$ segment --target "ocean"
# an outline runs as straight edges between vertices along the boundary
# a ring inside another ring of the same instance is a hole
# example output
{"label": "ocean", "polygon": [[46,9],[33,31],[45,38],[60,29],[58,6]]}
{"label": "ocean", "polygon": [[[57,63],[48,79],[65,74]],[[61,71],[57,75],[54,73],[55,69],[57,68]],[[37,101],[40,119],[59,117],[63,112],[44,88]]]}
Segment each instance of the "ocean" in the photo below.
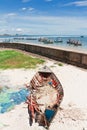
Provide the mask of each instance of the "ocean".
{"label": "ocean", "polygon": [[[28,44],[30,43],[44,45],[44,43],[43,42],[39,42],[38,39],[41,38],[47,38],[51,40],[54,42],[52,43],[54,44],[45,44],[48,46],[57,46],[58,47],[71,49],[79,51],[77,50],[82,51],[83,51],[87,52],[87,36],[64,36],[50,35],[20,35],[22,36],[16,35],[18,36],[14,35],[16,36],[0,36],[0,42],[11,42],[9,43],[13,42],[11,43],[16,42],[22,43],[20,42]],[[67,44],[67,41],[70,39],[76,41],[78,41],[82,44],[80,46],[76,46],[72,44]],[[56,38],[61,38],[63,42],[58,42],[58,43],[53,41],[56,40],[54,39],[58,39]]]}

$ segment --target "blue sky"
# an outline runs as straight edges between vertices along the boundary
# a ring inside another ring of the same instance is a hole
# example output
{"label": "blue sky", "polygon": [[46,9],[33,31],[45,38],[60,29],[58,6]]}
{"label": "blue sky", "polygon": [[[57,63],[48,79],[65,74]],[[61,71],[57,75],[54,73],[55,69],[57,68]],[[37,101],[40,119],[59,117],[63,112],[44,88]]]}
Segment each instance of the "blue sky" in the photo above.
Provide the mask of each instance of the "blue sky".
{"label": "blue sky", "polygon": [[13,34],[39,34],[64,35],[87,35],[87,0],[0,0],[0,34],[8,33]]}

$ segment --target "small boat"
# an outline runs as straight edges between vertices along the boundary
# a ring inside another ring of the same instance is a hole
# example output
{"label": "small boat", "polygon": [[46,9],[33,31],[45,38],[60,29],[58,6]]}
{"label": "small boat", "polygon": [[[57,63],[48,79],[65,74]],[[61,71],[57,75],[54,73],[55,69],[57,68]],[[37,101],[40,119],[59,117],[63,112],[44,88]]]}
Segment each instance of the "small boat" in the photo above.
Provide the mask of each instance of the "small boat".
{"label": "small boat", "polygon": [[84,38],[83,34],[82,36],[79,37]]}
{"label": "small boat", "polygon": [[43,67],[39,70],[38,71],[34,76],[27,87],[30,89],[31,93],[27,98],[26,104],[27,102],[28,106],[28,110],[30,119],[30,125],[34,124],[33,123],[33,120],[36,120],[34,121],[40,125],[38,126],[42,126],[48,129],[50,124],[58,109],[60,105],[60,104],[62,101],[64,94],[62,86],[59,80],[51,70],[46,66]]}
{"label": "small boat", "polygon": [[24,37],[14,37],[14,40],[24,40]]}
{"label": "small boat", "polygon": [[60,38],[56,38],[58,39],[54,40],[55,43],[62,43],[64,41]]}
{"label": "small boat", "polygon": [[38,40],[39,42],[43,42],[45,44],[53,44],[53,40],[46,38],[39,38]]}
{"label": "small boat", "polygon": [[81,46],[82,45],[79,40],[75,40],[69,39],[67,42],[67,44],[78,46]]}
{"label": "small boat", "polygon": [[44,38],[38,38],[38,41],[40,42],[44,42],[48,39],[46,38],[42,37]]}
{"label": "small boat", "polygon": [[46,39],[44,42],[44,44],[53,44],[53,40],[49,39]]}

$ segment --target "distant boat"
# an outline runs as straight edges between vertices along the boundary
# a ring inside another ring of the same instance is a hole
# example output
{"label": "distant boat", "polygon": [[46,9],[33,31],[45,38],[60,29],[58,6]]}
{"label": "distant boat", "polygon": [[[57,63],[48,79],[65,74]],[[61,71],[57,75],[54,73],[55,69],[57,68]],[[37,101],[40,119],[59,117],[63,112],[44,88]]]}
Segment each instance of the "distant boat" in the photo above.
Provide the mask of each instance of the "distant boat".
{"label": "distant boat", "polygon": [[46,44],[53,44],[53,40],[49,39],[47,39],[43,42]]}
{"label": "distant boat", "polygon": [[24,40],[24,37],[14,37],[14,40]]}
{"label": "distant boat", "polygon": [[83,34],[82,36],[79,37],[84,38]]}
{"label": "distant boat", "polygon": [[75,40],[69,39],[67,42],[67,44],[69,44],[77,46],[81,46],[82,45],[79,40]]}
{"label": "distant boat", "polygon": [[57,43],[63,42],[62,38],[57,38],[57,39],[53,41]]}
{"label": "distant boat", "polygon": [[46,41],[46,38],[38,38],[39,43],[40,42],[42,42]]}
{"label": "distant boat", "polygon": [[[31,90],[31,94],[27,97],[27,99],[26,103],[28,104],[28,108],[30,117],[29,120],[30,118],[30,125],[32,125],[34,119],[40,126],[46,127],[44,128],[48,128],[58,109],[60,104],[62,101],[64,94],[62,86],[59,80],[51,70],[46,66],[43,67],[39,70],[38,71],[34,76],[30,82],[29,86],[26,86]],[[32,110],[33,109],[35,110]]]}
{"label": "distant boat", "polygon": [[38,41],[41,42],[45,43],[46,44],[52,44],[53,42],[53,40],[46,38],[39,38]]}
{"label": "distant boat", "polygon": [[37,38],[26,38],[26,40],[37,40]]}

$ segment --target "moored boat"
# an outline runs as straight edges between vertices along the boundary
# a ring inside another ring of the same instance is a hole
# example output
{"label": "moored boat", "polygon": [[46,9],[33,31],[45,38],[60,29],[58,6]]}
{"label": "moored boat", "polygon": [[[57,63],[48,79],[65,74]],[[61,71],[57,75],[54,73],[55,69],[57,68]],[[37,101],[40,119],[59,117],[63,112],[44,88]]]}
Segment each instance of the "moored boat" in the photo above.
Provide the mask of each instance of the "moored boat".
{"label": "moored boat", "polygon": [[44,42],[44,44],[53,44],[53,40],[49,39],[46,39]]}
{"label": "moored boat", "polygon": [[30,125],[32,125],[34,119],[40,126],[42,126],[48,128],[50,124],[50,123],[55,115],[63,98],[64,94],[62,86],[59,80],[51,70],[46,66],[45,66],[39,70],[38,71],[34,76],[27,87],[30,89],[31,93],[27,98],[28,110],[30,118]]}
{"label": "moored boat", "polygon": [[39,42],[43,42],[45,44],[53,44],[53,40],[46,38],[39,38],[38,40]]}
{"label": "moored boat", "polygon": [[84,38],[83,34],[82,36],[79,37]]}
{"label": "moored boat", "polygon": [[57,38],[53,41],[56,43],[62,43],[64,41],[60,38]]}
{"label": "moored boat", "polygon": [[42,37],[44,38],[38,38],[38,41],[40,42],[44,42],[48,39],[46,38]]}
{"label": "moored boat", "polygon": [[67,42],[67,44],[71,44],[77,46],[81,46],[82,45],[80,41],[79,40],[75,40],[69,39]]}

